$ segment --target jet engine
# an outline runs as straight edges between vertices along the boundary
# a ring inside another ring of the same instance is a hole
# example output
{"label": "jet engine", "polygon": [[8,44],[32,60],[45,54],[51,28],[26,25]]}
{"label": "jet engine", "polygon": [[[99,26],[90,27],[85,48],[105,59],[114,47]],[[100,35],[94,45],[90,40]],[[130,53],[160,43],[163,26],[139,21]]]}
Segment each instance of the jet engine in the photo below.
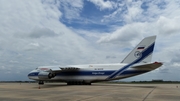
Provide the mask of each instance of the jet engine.
{"label": "jet engine", "polygon": [[41,71],[43,72],[39,72],[38,77],[38,78],[43,80],[44,79],[50,79],[55,77],[57,75],[55,73],[47,72]]}

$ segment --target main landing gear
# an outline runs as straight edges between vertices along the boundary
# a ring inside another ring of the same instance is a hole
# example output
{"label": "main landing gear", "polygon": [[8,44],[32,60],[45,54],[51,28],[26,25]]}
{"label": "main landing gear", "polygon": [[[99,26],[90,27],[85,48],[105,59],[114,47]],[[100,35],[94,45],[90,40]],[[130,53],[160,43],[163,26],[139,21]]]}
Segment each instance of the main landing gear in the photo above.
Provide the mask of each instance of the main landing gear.
{"label": "main landing gear", "polygon": [[67,85],[91,85],[91,83],[83,82],[67,82]]}
{"label": "main landing gear", "polygon": [[39,84],[40,85],[44,85],[44,81],[39,81],[38,85]]}

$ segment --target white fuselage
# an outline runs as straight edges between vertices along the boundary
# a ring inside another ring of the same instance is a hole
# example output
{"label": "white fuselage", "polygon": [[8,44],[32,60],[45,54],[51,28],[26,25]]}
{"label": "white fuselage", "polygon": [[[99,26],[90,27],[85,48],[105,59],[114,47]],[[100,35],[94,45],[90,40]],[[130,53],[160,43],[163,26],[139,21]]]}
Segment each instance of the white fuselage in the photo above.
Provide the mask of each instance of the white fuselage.
{"label": "white fuselage", "polygon": [[[115,64],[99,64],[81,65],[69,65],[65,67],[78,67],[78,70],[72,70],[71,72],[70,68],[66,70],[62,70],[61,72],[56,73],[56,76],[50,79],[40,79],[38,76],[39,73],[41,72],[45,72],[45,71],[38,69],[41,68],[50,68],[48,67],[47,66],[43,66],[38,68],[37,69],[30,72],[28,76],[31,79],[36,80],[40,80],[57,81],[62,81],[66,82],[73,81],[78,81],[93,82],[100,81],[113,80],[120,79],[137,75],[148,72],[156,68],[151,69],[149,68],[139,69],[133,68],[129,68],[125,70],[120,74],[116,75],[114,78],[108,79],[106,79],[116,71],[127,65],[128,64],[123,64],[117,63]],[[59,68],[59,70],[61,66],[50,66],[50,67],[51,68],[55,68],[55,69]],[[132,65],[131,67],[133,67]]]}
{"label": "white fuselage", "polygon": [[156,36],[151,36],[143,39],[129,54],[125,57],[121,63],[111,64],[96,64],[82,65],[78,65],[58,66],[45,66],[39,67],[28,74],[29,79],[38,80],[40,85],[44,83],[40,81],[63,81],[68,83],[69,84],[73,83],[71,82],[79,83],[83,82],[83,84],[87,82],[88,83],[94,82],[101,81],[115,80],[129,77],[137,75],[148,72],[157,68],[161,66],[162,64],[161,62],[157,62],[151,63],[152,55],[154,48]]}

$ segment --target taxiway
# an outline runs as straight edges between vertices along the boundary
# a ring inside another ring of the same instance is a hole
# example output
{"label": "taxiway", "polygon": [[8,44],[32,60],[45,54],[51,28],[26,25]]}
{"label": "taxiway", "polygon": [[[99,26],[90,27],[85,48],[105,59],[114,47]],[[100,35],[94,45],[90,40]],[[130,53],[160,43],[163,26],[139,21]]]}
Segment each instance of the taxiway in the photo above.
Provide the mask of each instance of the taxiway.
{"label": "taxiway", "polygon": [[0,83],[0,101],[179,101],[180,99],[180,84],[117,84],[95,83],[91,85],[67,85],[64,83],[46,83],[45,85],[41,85],[39,89],[39,84],[33,83]]}

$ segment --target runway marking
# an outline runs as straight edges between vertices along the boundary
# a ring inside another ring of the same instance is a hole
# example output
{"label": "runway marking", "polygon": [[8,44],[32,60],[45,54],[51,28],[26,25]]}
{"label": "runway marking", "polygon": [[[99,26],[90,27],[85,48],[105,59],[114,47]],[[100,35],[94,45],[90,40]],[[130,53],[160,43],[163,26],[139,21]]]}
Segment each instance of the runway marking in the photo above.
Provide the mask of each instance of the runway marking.
{"label": "runway marking", "polygon": [[153,92],[154,88],[155,90],[156,88],[155,86],[145,97],[142,101],[145,101],[149,95]]}

